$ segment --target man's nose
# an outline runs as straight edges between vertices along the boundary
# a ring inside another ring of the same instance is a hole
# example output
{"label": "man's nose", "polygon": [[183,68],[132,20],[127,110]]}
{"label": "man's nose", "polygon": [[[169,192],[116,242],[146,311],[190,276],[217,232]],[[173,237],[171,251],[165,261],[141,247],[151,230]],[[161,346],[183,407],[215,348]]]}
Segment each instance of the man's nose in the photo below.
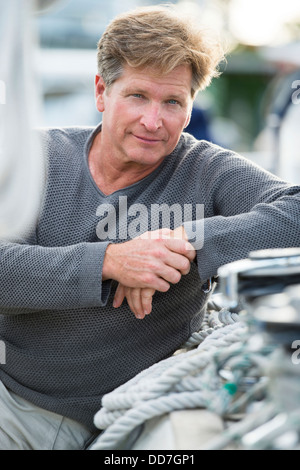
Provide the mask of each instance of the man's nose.
{"label": "man's nose", "polygon": [[141,119],[141,124],[150,132],[154,132],[158,130],[158,129],[162,127],[162,115],[160,106],[157,104],[149,104],[151,105],[147,106]]}

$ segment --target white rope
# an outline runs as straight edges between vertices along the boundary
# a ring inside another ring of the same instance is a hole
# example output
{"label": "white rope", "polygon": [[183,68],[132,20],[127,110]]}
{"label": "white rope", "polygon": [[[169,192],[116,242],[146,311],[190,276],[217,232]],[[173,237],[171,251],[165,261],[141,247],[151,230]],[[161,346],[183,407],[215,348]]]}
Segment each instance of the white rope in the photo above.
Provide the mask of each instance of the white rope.
{"label": "white rope", "polygon": [[213,311],[206,314],[202,324],[201,330],[198,332],[194,332],[188,340],[181,348],[190,348],[198,345],[202,342],[212,333],[217,329],[222,328],[226,325],[233,324],[239,321],[239,315],[223,309],[219,311]]}
{"label": "white rope", "polygon": [[147,369],[125,384],[103,397],[102,403],[103,407],[96,415],[94,421],[96,426],[100,429],[105,429],[90,450],[113,449],[118,449],[120,444],[137,426],[154,417],[176,410],[211,406],[221,412],[227,404],[228,392],[221,389],[221,381],[215,369],[214,355],[223,349],[241,347],[243,338],[247,331],[246,325],[238,320],[238,316],[229,312],[221,311],[207,315],[203,324],[203,330],[197,335],[192,335],[192,340],[185,344],[194,345],[198,340],[198,347],[173,356]]}

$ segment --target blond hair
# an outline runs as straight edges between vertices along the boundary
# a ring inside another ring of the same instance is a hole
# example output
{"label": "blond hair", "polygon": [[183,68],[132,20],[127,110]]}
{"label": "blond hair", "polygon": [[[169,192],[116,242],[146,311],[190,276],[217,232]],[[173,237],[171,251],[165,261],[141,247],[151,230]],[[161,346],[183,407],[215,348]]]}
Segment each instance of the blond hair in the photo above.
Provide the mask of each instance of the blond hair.
{"label": "blond hair", "polygon": [[224,58],[223,48],[216,38],[212,39],[206,30],[197,28],[193,22],[179,16],[174,8],[162,6],[143,7],[117,16],[107,27],[98,44],[98,72],[108,87],[112,85],[122,74],[124,64],[136,68],[140,68],[148,66],[153,67],[163,74],[169,73],[177,66],[187,64],[191,66],[192,72],[192,88],[191,92],[193,97],[198,90],[202,90],[209,85],[212,79],[220,74],[218,68],[219,64]]}

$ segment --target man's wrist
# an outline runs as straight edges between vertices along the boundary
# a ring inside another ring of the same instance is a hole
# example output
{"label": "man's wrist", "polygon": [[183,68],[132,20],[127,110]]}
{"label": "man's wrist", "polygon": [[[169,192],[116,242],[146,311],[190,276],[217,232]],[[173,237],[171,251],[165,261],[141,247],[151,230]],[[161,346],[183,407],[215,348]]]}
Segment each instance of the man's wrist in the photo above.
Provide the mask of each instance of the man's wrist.
{"label": "man's wrist", "polygon": [[109,244],[106,249],[102,269],[102,282],[113,279],[112,258],[113,260],[112,252],[114,248],[114,244]]}

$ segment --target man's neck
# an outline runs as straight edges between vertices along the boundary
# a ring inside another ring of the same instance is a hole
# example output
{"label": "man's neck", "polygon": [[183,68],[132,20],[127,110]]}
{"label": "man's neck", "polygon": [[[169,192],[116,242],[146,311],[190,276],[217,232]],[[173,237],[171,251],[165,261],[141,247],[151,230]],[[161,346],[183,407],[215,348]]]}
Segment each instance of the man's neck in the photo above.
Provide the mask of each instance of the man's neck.
{"label": "man's neck", "polygon": [[121,163],[105,150],[101,138],[101,132],[99,132],[95,138],[89,153],[88,161],[90,172],[98,188],[106,195],[112,194],[114,192],[129,186],[141,180],[153,172],[155,168],[151,167],[138,165],[133,162],[125,163]]}

